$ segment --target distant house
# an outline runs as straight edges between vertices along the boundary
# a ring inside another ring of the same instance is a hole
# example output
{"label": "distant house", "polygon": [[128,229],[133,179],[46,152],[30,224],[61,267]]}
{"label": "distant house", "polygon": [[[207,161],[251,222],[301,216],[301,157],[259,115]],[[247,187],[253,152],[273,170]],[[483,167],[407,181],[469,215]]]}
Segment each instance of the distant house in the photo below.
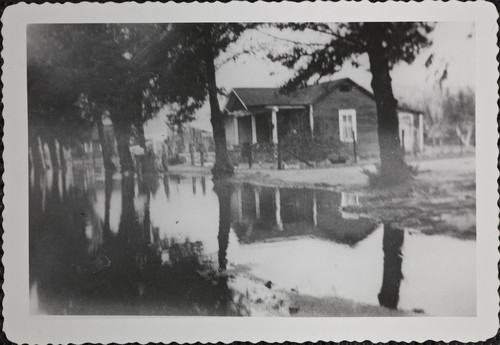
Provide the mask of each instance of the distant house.
{"label": "distant house", "polygon": [[[287,94],[282,93],[278,88],[236,88],[231,91],[224,111],[227,118],[225,126],[227,143],[232,148],[236,148],[246,143],[257,144],[271,143],[270,144],[286,143],[294,135],[316,142],[335,143],[350,157],[353,153],[353,142],[356,141],[357,155],[362,158],[379,155],[376,106],[373,94],[349,78],[344,78],[299,89]],[[400,139],[407,153],[423,149],[423,116],[417,111],[406,109],[398,109]]]}

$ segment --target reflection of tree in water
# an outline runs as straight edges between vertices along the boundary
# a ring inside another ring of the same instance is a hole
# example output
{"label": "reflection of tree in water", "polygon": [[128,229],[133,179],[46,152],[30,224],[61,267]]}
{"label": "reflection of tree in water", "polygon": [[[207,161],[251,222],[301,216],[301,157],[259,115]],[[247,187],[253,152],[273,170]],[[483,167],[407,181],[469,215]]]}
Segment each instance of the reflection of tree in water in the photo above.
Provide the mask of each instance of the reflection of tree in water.
{"label": "reflection of tree in water", "polygon": [[203,175],[201,178],[201,182],[202,190],[203,195],[206,195],[206,179]]}
{"label": "reflection of tree in water", "polygon": [[219,231],[218,236],[219,248],[218,261],[220,270],[225,270],[227,263],[227,250],[229,238],[230,222],[230,211],[231,213],[230,205],[231,189],[230,185],[224,184],[220,182],[216,182],[214,188],[219,200]]}
{"label": "reflection of tree in water", "polygon": [[[66,313],[70,307],[70,301],[75,289],[80,289],[79,285],[74,285],[71,277],[77,274],[84,274],[92,269],[92,262],[88,261],[89,252],[99,240],[102,228],[95,214],[89,207],[93,201],[93,195],[82,188],[71,188],[61,197],[60,191],[61,185],[58,180],[62,174],[54,174],[52,183],[50,187],[45,184],[40,185],[40,189],[34,189],[30,196],[29,233],[30,253],[30,283],[37,283],[41,308],[48,313]],[[95,241],[88,241],[90,234],[96,237]],[[41,181],[45,181],[46,176],[40,175]],[[42,208],[43,203],[47,206]]]}
{"label": "reflection of tree in water", "polygon": [[224,271],[227,269],[227,250],[229,242],[230,220],[231,207],[230,203],[231,191],[231,186],[220,182],[215,182],[214,189],[218,197],[219,203],[219,223],[218,242],[219,246],[218,257],[219,272],[223,274],[217,279],[220,286],[221,297],[218,304],[219,309],[222,314],[227,314],[229,306],[229,298],[223,298],[226,296],[230,297],[231,294],[228,287],[228,278]]}
{"label": "reflection of tree in water", "polygon": [[[173,239],[160,239],[158,229],[151,224],[149,206],[151,195],[159,182],[143,186],[141,192],[146,193],[144,218],[140,219],[135,209],[134,178],[123,177],[121,181],[122,193],[120,223],[117,235],[109,232],[109,218],[111,201],[112,179],[105,180],[105,220],[103,225],[93,211],[89,196],[84,190],[78,190],[71,199],[62,203],[52,199],[48,204],[52,207],[46,212],[36,212],[30,216],[30,280],[37,283],[40,310],[52,314],[134,314],[183,315],[237,315],[237,308],[230,308],[232,299],[225,275],[220,274],[210,258],[204,255],[202,243],[186,241],[180,244]],[[219,261],[224,262],[228,243],[229,221],[222,217],[219,239]],[[85,233],[89,217],[95,219],[91,223],[93,231]],[[89,243],[100,243],[98,247],[89,252]],[[35,197],[29,201],[41,201]],[[102,232],[94,231],[100,227]]]}
{"label": "reflection of tree in water", "polygon": [[112,178],[112,174],[110,173],[106,173],[105,176],[105,203],[104,222],[103,231],[105,238],[109,238],[110,234],[110,214],[111,200],[111,196],[113,188],[113,184],[114,182]]}
{"label": "reflection of tree in water", "polygon": [[169,178],[167,174],[165,174],[163,178],[163,182],[165,194],[168,200],[170,197],[170,189]]}
{"label": "reflection of tree in water", "polygon": [[191,178],[192,182],[192,189],[193,195],[196,195],[197,190],[196,185],[197,181],[196,177],[193,177]]}
{"label": "reflection of tree in water", "polygon": [[378,296],[380,305],[392,309],[396,309],[399,301],[399,292],[401,280],[403,279],[402,268],[402,254],[401,250],[404,240],[404,231],[393,227],[387,224],[384,227],[383,241],[384,263],[383,280],[381,290]]}

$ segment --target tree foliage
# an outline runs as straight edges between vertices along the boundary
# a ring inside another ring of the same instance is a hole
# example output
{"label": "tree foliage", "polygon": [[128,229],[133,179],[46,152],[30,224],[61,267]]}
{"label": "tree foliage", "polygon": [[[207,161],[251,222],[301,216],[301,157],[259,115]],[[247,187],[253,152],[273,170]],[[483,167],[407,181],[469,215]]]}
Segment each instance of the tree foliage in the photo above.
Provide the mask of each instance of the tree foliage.
{"label": "tree foliage", "polygon": [[387,61],[389,68],[401,61],[412,63],[422,48],[432,44],[428,39],[428,35],[433,29],[433,25],[429,23],[399,22],[369,23],[358,22],[356,23],[284,23],[275,25],[281,30],[289,30],[305,32],[310,31],[327,38],[325,43],[311,42],[297,42],[291,51],[276,54],[271,52],[267,55],[272,61],[279,62],[285,66],[296,71],[293,77],[285,85],[285,89],[291,89],[304,86],[313,79],[319,80],[321,77],[328,76],[340,71],[345,62],[349,62],[357,68],[360,63],[360,58],[378,45],[381,49]]}
{"label": "tree foliage", "polygon": [[172,48],[177,38],[170,34],[172,24],[58,24],[44,25],[30,25],[28,32],[28,84],[30,115],[30,121],[43,123],[48,126],[64,123],[74,124],[75,135],[84,123],[90,126],[106,111],[110,113],[118,143],[123,150],[119,150],[122,166],[131,169],[132,161],[128,147],[131,136],[137,136],[139,142],[143,141],[143,124],[167,104],[175,104],[180,111],[170,115],[179,123],[192,120],[192,113],[202,105],[205,99],[204,91],[194,88],[187,89],[183,83],[186,76],[184,71],[172,68],[171,63],[175,56],[175,52]]}
{"label": "tree foliage", "polygon": [[66,132],[73,132],[77,137],[82,134],[82,130],[88,122],[79,105],[80,93],[79,83],[83,78],[82,69],[74,68],[70,55],[64,45],[65,32],[61,30],[55,30],[47,26],[28,25],[27,60],[28,112],[30,124],[30,128],[41,127],[55,127],[59,133]]}
{"label": "tree foliage", "polygon": [[455,93],[448,92],[445,97],[443,103],[443,121],[453,134],[457,135],[463,145],[468,147],[470,145],[473,138],[473,133],[475,126],[475,95],[471,88],[459,90]]}

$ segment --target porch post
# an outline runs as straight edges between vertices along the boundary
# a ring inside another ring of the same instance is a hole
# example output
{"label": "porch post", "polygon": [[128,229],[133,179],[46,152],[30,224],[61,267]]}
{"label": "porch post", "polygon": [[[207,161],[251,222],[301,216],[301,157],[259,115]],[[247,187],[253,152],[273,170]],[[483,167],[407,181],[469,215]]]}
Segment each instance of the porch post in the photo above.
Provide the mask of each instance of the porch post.
{"label": "porch post", "polygon": [[255,116],[253,113],[251,116],[251,121],[252,139],[252,144],[256,144],[257,142],[256,125],[256,121]]}
{"label": "porch post", "polygon": [[283,229],[283,223],[281,217],[281,208],[280,191],[277,187],[275,190],[275,209],[276,223],[278,227],[278,228],[281,232]]}
{"label": "porch post", "polygon": [[272,114],[271,118],[272,126],[272,142],[273,144],[277,144],[278,142],[278,134],[277,121],[277,117],[278,107],[276,106],[275,105],[272,109]]}
{"label": "porch post", "polygon": [[313,217],[313,223],[314,227],[317,227],[317,207],[316,192],[313,192],[313,205],[312,209]]}
{"label": "porch post", "polygon": [[234,115],[233,121],[234,131],[234,135],[235,145],[239,145],[239,135],[238,122],[238,118],[235,116]]}
{"label": "porch post", "polygon": [[241,222],[242,222],[243,217],[242,206],[242,194],[241,187],[239,186],[237,187],[236,188],[236,195],[237,209],[238,221]]}
{"label": "porch post", "polygon": [[309,106],[309,121],[311,132],[311,137],[314,138],[314,124],[313,111],[313,107],[311,103]]}
{"label": "porch post", "polygon": [[423,114],[419,114],[419,130],[418,134],[419,138],[419,146],[420,152],[423,152],[424,150],[424,127],[423,118]]}
{"label": "porch post", "polygon": [[260,196],[259,192],[257,188],[254,189],[255,201],[255,205],[256,219],[260,219]]}

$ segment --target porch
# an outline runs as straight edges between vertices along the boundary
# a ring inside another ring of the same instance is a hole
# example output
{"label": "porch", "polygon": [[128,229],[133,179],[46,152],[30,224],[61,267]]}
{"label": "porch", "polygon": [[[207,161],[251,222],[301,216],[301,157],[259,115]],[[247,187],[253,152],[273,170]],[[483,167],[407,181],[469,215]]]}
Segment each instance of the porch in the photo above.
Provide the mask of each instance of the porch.
{"label": "porch", "polygon": [[282,143],[291,136],[302,136],[313,137],[314,133],[314,122],[312,105],[306,105],[304,106],[271,106],[248,110],[231,112],[227,114],[226,127],[226,138],[228,145],[261,144],[275,144]]}

